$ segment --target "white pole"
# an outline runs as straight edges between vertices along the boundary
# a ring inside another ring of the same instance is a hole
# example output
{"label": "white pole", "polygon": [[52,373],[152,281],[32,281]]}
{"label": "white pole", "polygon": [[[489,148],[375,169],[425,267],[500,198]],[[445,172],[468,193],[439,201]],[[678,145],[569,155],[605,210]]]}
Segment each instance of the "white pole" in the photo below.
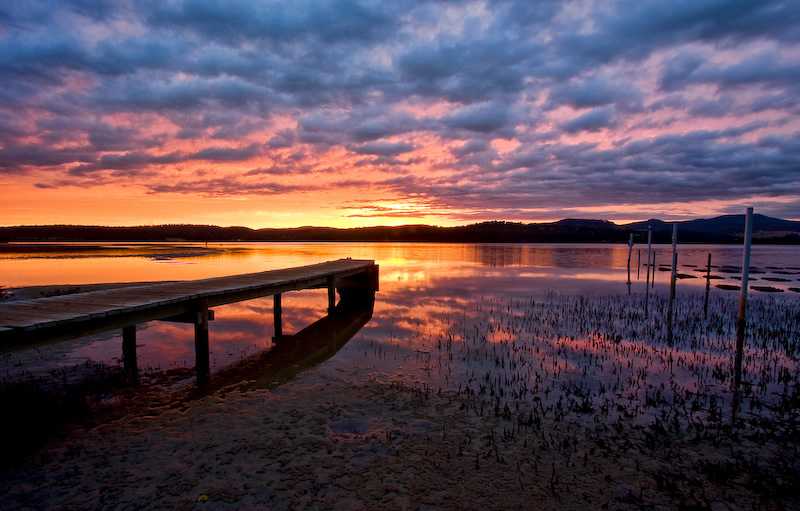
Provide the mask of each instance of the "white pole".
{"label": "white pole", "polygon": [[751,207],[746,210],[744,241],[744,250],[742,268],[742,281],[738,314],[737,329],[737,344],[735,360],[735,387],[738,388],[741,382],[741,377],[744,339],[745,335],[746,321],[747,292],[748,288],[752,231],[753,217],[753,208]]}
{"label": "white pole", "polygon": [[677,223],[673,224],[672,246],[673,250],[672,259],[672,267],[670,287],[670,300],[673,300],[675,297],[675,289],[677,273],[677,239],[678,227]]}
{"label": "white pole", "polygon": [[652,227],[648,224],[648,241],[647,264],[647,281],[649,285],[650,278],[651,258],[652,238]]}
{"label": "white pole", "polygon": [[[647,268],[646,291],[645,312],[647,315],[648,309],[649,295],[650,281],[651,259],[652,235],[652,227],[648,224],[648,243],[647,262],[646,260]],[[652,271],[655,271],[654,267]]]}
{"label": "white pole", "polygon": [[634,234],[632,233],[631,232],[628,245],[629,247],[628,262],[627,267],[628,273],[628,277],[627,281],[629,293],[630,293],[631,278],[630,273],[630,266],[633,244],[634,246]]}

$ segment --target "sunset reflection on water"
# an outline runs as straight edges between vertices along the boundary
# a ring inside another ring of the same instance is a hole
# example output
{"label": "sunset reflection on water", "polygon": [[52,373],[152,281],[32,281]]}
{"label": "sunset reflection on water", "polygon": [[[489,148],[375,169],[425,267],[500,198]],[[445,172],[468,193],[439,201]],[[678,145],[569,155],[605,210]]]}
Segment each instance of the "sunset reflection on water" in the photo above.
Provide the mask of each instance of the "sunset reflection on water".
{"label": "sunset reflection on water", "polygon": [[[705,278],[678,281],[678,307],[671,344],[664,328],[669,273],[656,272],[655,287],[649,290],[650,313],[644,316],[646,267],[638,268],[638,248],[632,252],[630,296],[627,284],[627,245],[495,245],[290,243],[210,245],[169,244],[139,257],[93,256],[91,252],[43,258],[2,258],[0,262],[10,285],[60,284],[195,279],[303,265],[345,257],[373,259],[380,265],[380,285],[371,319],[317,370],[357,380],[368,378],[480,394],[499,403],[510,396],[537,400],[544,407],[575,405],[636,416],[655,395],[669,403],[711,393],[723,401],[729,400],[736,294],[711,287],[711,311],[707,320],[702,314]],[[780,310],[794,318],[788,332],[791,346],[778,344],[774,333],[756,334],[745,355],[745,368],[751,386],[759,389],[758,402],[774,400],[798,374],[797,295],[787,289],[797,284],[775,283],[785,291],[777,297],[754,293],[755,328],[770,320],[767,311]],[[272,297],[215,307],[216,319],[209,325],[212,374],[275,347]],[[144,371],[192,368],[194,361],[193,329],[188,325],[151,321],[137,330],[138,363]],[[112,334],[58,344],[58,358],[41,349],[36,364],[24,364],[25,369],[47,370],[53,363],[78,364],[86,360],[119,365],[121,336]],[[282,320],[284,334],[293,335],[326,316],[327,297],[325,289],[284,293]],[[709,250],[719,265],[734,263],[740,248],[694,246],[679,251],[684,274],[705,263]],[[787,276],[798,249],[791,247],[755,247],[752,263]],[[21,354],[12,353],[4,357],[10,375]],[[705,398],[700,408],[707,414],[715,406]],[[656,247],[664,260],[669,248]]]}

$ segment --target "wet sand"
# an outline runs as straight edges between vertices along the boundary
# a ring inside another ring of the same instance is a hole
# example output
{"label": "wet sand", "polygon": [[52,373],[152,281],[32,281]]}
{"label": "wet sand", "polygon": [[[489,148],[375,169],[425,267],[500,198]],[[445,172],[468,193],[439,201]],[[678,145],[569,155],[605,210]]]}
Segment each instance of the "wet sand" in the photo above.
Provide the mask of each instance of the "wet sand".
{"label": "wet sand", "polygon": [[275,390],[220,392],[192,401],[155,404],[48,444],[20,464],[5,468],[0,476],[0,498],[4,509],[641,509],[798,509],[797,437],[787,437],[781,425],[758,425],[742,422],[675,431],[659,431],[622,419],[597,421],[595,414],[567,413],[530,421],[530,409],[494,409],[486,398],[466,392],[438,392],[416,384],[388,381],[385,374],[355,385],[350,375],[322,376],[312,372]]}
{"label": "wet sand", "polygon": [[[366,361],[363,367],[333,364],[304,371],[297,379],[274,388],[241,391],[238,383],[206,395],[192,387],[169,390],[172,383],[191,375],[146,375],[141,385],[101,392],[102,400],[80,399],[83,415],[33,451],[0,467],[0,506],[4,509],[646,509],[800,509],[800,438],[796,411],[782,419],[756,415],[708,417],[674,414],[669,421],[643,421],[622,408],[582,410],[580,406],[537,407],[537,399],[500,398],[480,391],[477,385],[441,392],[420,382],[370,370]],[[19,289],[20,295],[56,291],[69,285],[47,289]],[[576,387],[560,387],[566,403]],[[616,406],[627,401],[620,394]],[[39,420],[49,420],[45,409]]]}

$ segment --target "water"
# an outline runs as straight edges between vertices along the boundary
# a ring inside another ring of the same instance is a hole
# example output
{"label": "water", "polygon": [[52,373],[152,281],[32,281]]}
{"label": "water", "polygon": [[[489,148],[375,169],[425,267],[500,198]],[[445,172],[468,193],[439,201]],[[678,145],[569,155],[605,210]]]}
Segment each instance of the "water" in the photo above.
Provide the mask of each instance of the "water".
{"label": "water", "polygon": [[[345,257],[375,260],[380,266],[380,285],[371,319],[348,340],[307,369],[299,360],[295,365],[312,380],[315,374],[334,374],[351,380],[376,379],[418,386],[426,391],[442,389],[479,394],[499,413],[516,400],[535,402],[544,411],[582,410],[667,422],[678,407],[694,409],[697,421],[715,417],[730,403],[730,385],[738,293],[717,288],[717,284],[735,285],[742,258],[741,246],[679,246],[679,271],[687,277],[678,280],[676,320],[670,333],[666,327],[669,273],[658,267],[671,263],[671,245],[654,246],[657,269],[645,308],[647,246],[633,248],[628,286],[628,247],[624,245],[355,243],[182,244],[110,244],[102,252],[82,244],[67,253],[35,252],[0,256],[0,283],[7,287],[42,285],[78,286],[97,283],[196,279],[310,264]],[[782,292],[750,292],[751,330],[745,360],[745,376],[752,410],[769,408],[779,415],[797,407],[799,327],[800,246],[753,246],[751,285],[764,285]],[[282,379],[279,364],[290,364],[275,346],[271,297],[218,307],[210,331],[212,374],[229,374],[244,366],[249,372],[243,377],[266,387]],[[121,336],[112,333],[38,348],[5,353],[0,368],[7,381],[49,375],[82,374],[65,368],[120,364]],[[190,369],[195,361],[192,326],[152,321],[139,327],[137,338],[139,367],[163,371]],[[283,334],[304,333],[296,342],[310,342],[306,327],[325,317],[326,290],[287,293],[283,297]],[[709,252],[714,266],[708,316],[704,315],[705,269]],[[263,358],[253,375],[253,355]]]}

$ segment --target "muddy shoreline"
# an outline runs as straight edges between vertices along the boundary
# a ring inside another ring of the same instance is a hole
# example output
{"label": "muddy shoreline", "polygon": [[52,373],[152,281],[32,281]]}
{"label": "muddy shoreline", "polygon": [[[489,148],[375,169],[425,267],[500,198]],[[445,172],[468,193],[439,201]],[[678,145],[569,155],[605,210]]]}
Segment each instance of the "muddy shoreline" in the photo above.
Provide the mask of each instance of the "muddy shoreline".
{"label": "muddy shoreline", "polygon": [[190,509],[213,504],[215,508],[326,509],[695,509],[798,509],[797,436],[788,436],[780,425],[753,424],[742,420],[659,431],[620,417],[597,422],[588,414],[547,415],[529,422],[530,409],[495,412],[481,397],[467,392],[439,392],[408,382],[373,380],[360,384],[329,378],[311,383],[301,378],[274,391],[263,390],[210,395],[182,406],[160,405],[73,434],[65,440],[47,445],[20,465],[3,471],[1,496],[6,508],[98,509],[103,508]]}

